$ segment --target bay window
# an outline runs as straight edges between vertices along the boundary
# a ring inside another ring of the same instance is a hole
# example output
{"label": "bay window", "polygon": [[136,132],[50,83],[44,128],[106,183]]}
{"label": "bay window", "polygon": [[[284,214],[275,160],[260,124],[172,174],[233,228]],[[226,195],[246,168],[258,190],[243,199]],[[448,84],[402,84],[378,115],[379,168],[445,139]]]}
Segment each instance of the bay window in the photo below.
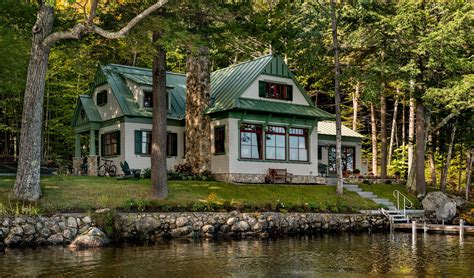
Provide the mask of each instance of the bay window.
{"label": "bay window", "polygon": [[284,127],[268,126],[266,129],[266,159],[273,160],[286,160],[286,142],[285,138],[286,136]]}

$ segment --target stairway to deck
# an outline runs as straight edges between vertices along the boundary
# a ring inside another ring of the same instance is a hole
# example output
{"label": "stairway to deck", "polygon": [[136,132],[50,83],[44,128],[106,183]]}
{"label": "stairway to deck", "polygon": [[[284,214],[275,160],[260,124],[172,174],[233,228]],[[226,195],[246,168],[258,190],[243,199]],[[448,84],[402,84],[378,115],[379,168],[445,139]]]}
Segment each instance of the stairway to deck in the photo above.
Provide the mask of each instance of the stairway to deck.
{"label": "stairway to deck", "polygon": [[394,203],[387,199],[379,197],[372,192],[368,191],[364,191],[364,190],[360,188],[355,184],[344,184],[344,188],[350,191],[355,192],[362,197],[371,200],[376,203],[380,205],[384,205],[387,209],[382,208],[381,211],[392,223],[410,223],[410,220],[406,217],[406,213],[404,211],[400,210],[396,207]]}

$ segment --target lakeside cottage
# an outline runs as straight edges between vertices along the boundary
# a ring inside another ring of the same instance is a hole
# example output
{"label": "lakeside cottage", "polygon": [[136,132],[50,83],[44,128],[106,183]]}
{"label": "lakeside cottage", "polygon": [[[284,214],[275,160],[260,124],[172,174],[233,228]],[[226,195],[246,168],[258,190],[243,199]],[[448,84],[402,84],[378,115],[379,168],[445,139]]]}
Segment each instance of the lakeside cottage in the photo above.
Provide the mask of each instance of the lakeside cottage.
{"label": "lakeside cottage", "polygon": [[[211,103],[206,112],[211,120],[212,161],[211,170],[217,179],[235,182],[263,182],[269,168],[284,169],[293,174],[293,183],[310,183],[321,182],[321,176],[335,175],[335,129],[334,116],[316,107],[298,82],[281,57],[276,55],[269,55],[211,72]],[[90,94],[79,96],[72,123],[76,133],[74,166],[76,173],[80,171],[81,151],[88,154],[89,175],[97,175],[97,156],[111,160],[118,166],[120,162],[127,161],[131,168],[140,169],[150,168],[150,155],[152,120],[152,73],[150,69],[110,64],[100,66],[96,73]],[[168,110],[167,115],[167,168],[172,169],[176,165],[184,162],[185,136],[185,90],[186,78],[184,74],[166,72]],[[351,174],[355,168],[366,173],[361,160],[361,135],[344,126],[342,130],[343,139],[342,150],[344,171]],[[327,172],[320,173],[325,167]]]}

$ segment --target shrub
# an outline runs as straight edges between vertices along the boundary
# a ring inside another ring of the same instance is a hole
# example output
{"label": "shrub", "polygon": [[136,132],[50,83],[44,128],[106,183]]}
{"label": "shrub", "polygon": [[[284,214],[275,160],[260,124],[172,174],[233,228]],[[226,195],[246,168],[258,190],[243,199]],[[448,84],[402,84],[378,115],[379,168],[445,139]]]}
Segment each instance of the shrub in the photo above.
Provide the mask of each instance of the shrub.
{"label": "shrub", "polygon": [[149,168],[145,168],[143,171],[143,178],[150,179],[151,177],[151,169]]}

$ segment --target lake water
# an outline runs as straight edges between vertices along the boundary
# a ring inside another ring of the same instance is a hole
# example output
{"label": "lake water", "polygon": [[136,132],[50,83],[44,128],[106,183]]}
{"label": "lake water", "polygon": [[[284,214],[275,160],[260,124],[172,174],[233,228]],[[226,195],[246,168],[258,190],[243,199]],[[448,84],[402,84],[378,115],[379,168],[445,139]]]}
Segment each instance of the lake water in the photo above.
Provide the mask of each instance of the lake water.
{"label": "lake water", "polygon": [[331,234],[303,237],[292,237],[276,239],[228,241],[220,240],[172,240],[146,246],[130,245],[75,251],[60,247],[55,247],[32,249],[11,249],[0,255],[0,276],[4,277],[21,275],[30,276],[89,276],[112,277],[124,276],[133,277],[218,277],[226,276],[250,277],[312,277],[316,276],[363,277],[368,274],[377,275],[387,274],[392,275],[425,276],[474,277],[474,237],[466,237],[462,241],[458,236],[418,234],[414,243],[410,233],[395,233],[393,234]]}

